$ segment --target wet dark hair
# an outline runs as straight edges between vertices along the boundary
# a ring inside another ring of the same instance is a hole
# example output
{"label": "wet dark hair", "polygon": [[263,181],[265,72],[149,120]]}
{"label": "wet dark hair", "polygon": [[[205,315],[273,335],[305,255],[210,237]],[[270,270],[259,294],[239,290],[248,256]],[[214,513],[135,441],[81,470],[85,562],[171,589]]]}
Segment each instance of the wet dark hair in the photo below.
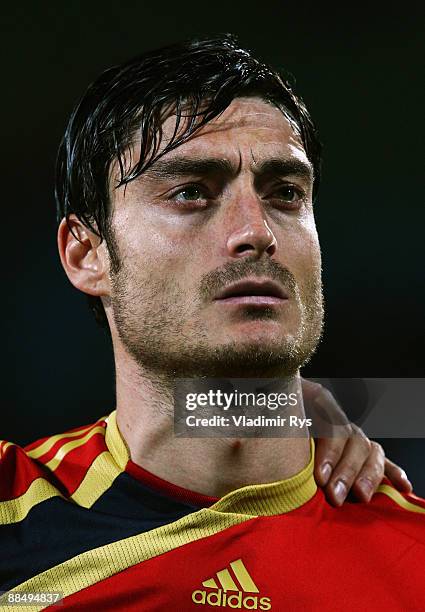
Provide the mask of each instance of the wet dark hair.
{"label": "wet dark hair", "polygon": [[[107,243],[112,269],[119,269],[119,262],[110,221],[110,166],[114,159],[118,161],[120,176],[117,188],[136,178],[161,156],[185,142],[193,133],[225,110],[235,98],[243,96],[257,96],[279,107],[298,131],[308,158],[313,163],[315,197],[320,179],[321,146],[312,121],[303,101],[294,93],[289,79],[240,48],[234,35],[226,35],[192,40],[164,47],[141,55],[125,63],[106,70],[89,87],[73,111],[58,151],[55,189],[58,222],[74,213],[81,222]],[[176,115],[174,136],[160,154],[161,126],[168,112]],[[98,323],[107,327],[107,320],[100,297],[87,296]],[[127,163],[125,154],[136,135],[140,135],[140,157],[134,165]]]}

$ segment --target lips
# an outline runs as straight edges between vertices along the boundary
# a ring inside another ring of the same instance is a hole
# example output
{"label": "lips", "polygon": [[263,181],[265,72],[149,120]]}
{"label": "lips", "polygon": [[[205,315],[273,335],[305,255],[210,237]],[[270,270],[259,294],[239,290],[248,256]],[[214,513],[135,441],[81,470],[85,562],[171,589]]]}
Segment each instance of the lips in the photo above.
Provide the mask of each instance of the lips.
{"label": "lips", "polygon": [[[249,301],[249,298],[253,298],[252,302],[260,303],[266,301],[273,302],[288,299],[288,296],[280,284],[269,279],[262,280],[258,279],[246,279],[227,286],[220,292],[216,295],[215,300],[241,301],[245,302]],[[267,298],[263,300],[257,298]],[[242,299],[247,297],[248,300]]]}

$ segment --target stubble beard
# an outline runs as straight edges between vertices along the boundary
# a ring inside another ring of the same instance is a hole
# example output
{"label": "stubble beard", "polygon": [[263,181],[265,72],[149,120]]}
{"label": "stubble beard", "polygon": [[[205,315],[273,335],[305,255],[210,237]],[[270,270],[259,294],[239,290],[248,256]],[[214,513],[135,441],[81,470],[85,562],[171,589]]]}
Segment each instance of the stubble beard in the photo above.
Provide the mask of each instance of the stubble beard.
{"label": "stubble beard", "polygon": [[[202,299],[189,303],[181,298],[186,294],[177,283],[159,279],[146,279],[135,281],[134,277],[123,266],[111,274],[112,292],[111,302],[115,324],[120,340],[128,353],[135,361],[144,375],[170,382],[176,378],[271,378],[295,375],[301,366],[305,365],[314,353],[321,339],[323,327],[323,299],[320,269],[314,271],[302,294],[294,281],[292,299],[297,300],[301,323],[295,335],[267,343],[230,341],[218,346],[212,344],[202,323]],[[245,311],[246,316],[252,318],[275,317],[274,310],[270,308],[259,311],[255,309]]]}

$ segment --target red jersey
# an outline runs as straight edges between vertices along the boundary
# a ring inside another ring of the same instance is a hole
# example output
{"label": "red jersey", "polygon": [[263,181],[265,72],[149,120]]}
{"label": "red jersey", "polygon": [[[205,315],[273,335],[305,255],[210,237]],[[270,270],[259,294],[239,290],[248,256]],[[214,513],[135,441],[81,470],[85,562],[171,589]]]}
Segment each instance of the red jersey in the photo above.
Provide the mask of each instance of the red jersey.
{"label": "red jersey", "polygon": [[313,459],[300,473],[287,480],[239,488],[218,499],[195,493],[164,481],[131,462],[113,413],[91,425],[37,441],[24,449],[7,442],[0,443],[0,590],[6,591],[1,600],[1,610],[16,610],[16,603],[32,601],[27,611],[49,608],[53,602],[45,593],[61,592],[63,610],[198,612],[223,609],[293,611],[425,610],[425,501],[413,495],[403,495],[384,482],[369,504],[348,502],[339,508],[332,507],[313,481]]}

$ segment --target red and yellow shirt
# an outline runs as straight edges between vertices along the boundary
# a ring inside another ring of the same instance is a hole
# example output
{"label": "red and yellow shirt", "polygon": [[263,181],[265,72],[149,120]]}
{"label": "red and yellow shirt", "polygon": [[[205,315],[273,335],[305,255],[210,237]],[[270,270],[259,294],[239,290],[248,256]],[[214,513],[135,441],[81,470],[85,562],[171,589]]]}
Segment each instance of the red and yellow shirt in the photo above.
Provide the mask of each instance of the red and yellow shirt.
{"label": "red and yellow shirt", "polygon": [[[91,425],[37,441],[24,449],[8,442],[0,442],[0,591],[14,594],[62,592],[62,610],[198,612],[221,609],[295,611],[425,610],[425,501],[413,495],[403,495],[384,482],[369,504],[348,502],[339,508],[332,507],[313,481],[313,460],[299,473],[288,480],[240,488],[219,499],[195,493],[166,482],[131,462],[113,413]],[[39,601],[24,608],[29,612],[50,606]],[[0,610],[17,610],[17,605],[9,606],[4,594]]]}

